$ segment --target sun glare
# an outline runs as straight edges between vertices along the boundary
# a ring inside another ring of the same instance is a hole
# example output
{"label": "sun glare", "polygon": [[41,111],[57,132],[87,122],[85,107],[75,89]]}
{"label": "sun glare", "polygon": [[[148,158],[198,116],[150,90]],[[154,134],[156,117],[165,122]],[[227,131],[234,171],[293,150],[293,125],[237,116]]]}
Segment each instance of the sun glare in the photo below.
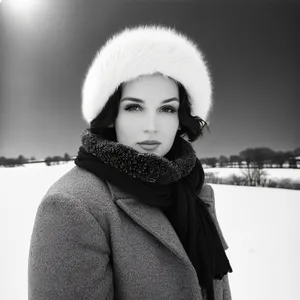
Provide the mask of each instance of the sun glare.
{"label": "sun glare", "polygon": [[47,1],[41,0],[2,0],[1,5],[4,10],[3,10],[8,17],[14,19],[19,21],[17,22],[24,22],[30,24],[33,20],[41,15],[42,11],[46,11],[45,10],[48,5],[47,6]]}
{"label": "sun glare", "polygon": [[10,9],[21,13],[21,12],[26,13],[31,12],[37,5],[39,1],[40,0],[4,0],[3,3],[3,4],[7,5]]}
{"label": "sun glare", "polygon": [[27,5],[31,3],[36,2],[36,0],[5,0],[6,3],[9,3],[15,5]]}

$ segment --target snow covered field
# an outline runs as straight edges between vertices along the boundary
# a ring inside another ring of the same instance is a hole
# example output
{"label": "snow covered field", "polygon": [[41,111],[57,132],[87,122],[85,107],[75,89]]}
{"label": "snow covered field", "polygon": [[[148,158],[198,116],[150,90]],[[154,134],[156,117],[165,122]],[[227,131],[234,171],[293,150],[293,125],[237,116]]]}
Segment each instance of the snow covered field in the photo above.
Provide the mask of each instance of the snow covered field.
{"label": "snow covered field", "polygon": [[[226,252],[230,260],[233,270],[229,277],[233,300],[295,300],[299,300],[298,282],[300,277],[297,273],[300,268],[300,220],[299,216],[300,208],[300,191],[282,189],[220,185],[211,184],[215,192],[217,216],[229,248]],[[1,275],[0,288],[0,300],[27,300],[27,271],[28,255],[31,233],[37,208],[41,199],[51,184],[74,166],[74,162],[67,163],[69,164],[47,167],[43,164],[36,164],[15,168],[0,168],[1,195],[0,226],[1,245],[0,256]]]}
{"label": "snow covered field", "polygon": [[[275,168],[273,169],[264,169],[267,173],[265,177],[267,178],[276,180],[281,179],[290,179],[294,181],[300,182],[300,169],[292,169],[286,168],[288,169],[280,168]],[[234,174],[242,177],[243,175],[242,171],[246,172],[246,169],[234,168],[206,168],[205,171],[207,173],[214,173],[216,176],[224,178]]]}

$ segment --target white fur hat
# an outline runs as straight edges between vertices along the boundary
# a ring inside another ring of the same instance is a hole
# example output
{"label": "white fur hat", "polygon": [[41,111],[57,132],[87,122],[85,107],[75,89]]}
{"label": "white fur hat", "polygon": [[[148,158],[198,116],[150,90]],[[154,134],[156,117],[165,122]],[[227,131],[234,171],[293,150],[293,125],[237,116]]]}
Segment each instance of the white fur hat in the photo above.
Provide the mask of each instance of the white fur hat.
{"label": "white fur hat", "polygon": [[112,36],[102,47],[97,53],[87,73],[83,84],[82,93],[82,113],[85,120],[88,124],[99,115],[109,98],[115,91],[121,83],[135,79],[142,75],[150,75],[158,72],[170,77],[180,82],[186,89],[190,97],[191,106],[192,110],[191,114],[198,116],[206,121],[207,116],[212,104],[211,94],[212,90],[210,75],[202,54],[195,43],[189,38],[173,29],[157,25],[145,25],[126,29]]}

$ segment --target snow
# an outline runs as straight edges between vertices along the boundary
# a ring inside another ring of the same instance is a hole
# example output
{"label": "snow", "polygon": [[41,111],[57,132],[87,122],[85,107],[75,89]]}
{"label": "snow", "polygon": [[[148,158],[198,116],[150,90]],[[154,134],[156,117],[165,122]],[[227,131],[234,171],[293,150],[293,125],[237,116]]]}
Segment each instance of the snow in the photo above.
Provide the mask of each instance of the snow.
{"label": "snow", "polygon": [[[299,299],[297,271],[300,267],[300,237],[298,229],[300,225],[300,220],[298,216],[300,209],[300,191],[283,189],[221,185],[211,184],[215,193],[217,217],[229,247],[226,252],[234,272],[228,275],[229,277],[233,300],[263,300],[270,299],[275,300],[284,299],[295,300]],[[11,300],[27,300],[27,268],[30,239],[37,207],[50,185],[74,166],[74,161],[67,164],[47,167],[43,164],[35,164],[24,167],[0,169],[1,191],[0,229],[1,243],[0,262],[1,268],[0,299]]]}
{"label": "snow", "polygon": [[[266,177],[271,179],[271,178],[275,180],[288,178],[294,181],[300,182],[300,169],[291,169],[277,168],[271,169],[273,168],[269,168],[263,170],[267,172],[267,173]],[[246,169],[234,168],[206,168],[208,169],[204,169],[205,173],[215,173],[216,176],[224,178],[234,174],[238,176],[243,176],[243,175],[242,171],[246,172]]]}
{"label": "snow", "polygon": [[227,252],[233,271],[229,276],[233,300],[257,300],[270,299],[274,300],[285,299],[294,300],[299,299],[298,281],[299,277],[298,272],[300,265],[300,238],[299,231],[300,191],[257,187],[247,187],[211,184],[215,194],[217,215],[222,231],[229,246]]}

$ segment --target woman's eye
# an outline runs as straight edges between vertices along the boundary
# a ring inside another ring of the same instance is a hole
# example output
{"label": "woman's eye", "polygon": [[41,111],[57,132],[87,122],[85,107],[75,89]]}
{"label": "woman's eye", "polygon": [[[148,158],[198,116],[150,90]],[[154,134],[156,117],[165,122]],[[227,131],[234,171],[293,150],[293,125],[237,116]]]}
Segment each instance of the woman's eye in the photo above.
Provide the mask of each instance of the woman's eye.
{"label": "woman's eye", "polygon": [[141,107],[138,105],[129,105],[125,107],[125,110],[128,111],[132,111],[132,108]]}
{"label": "woman's eye", "polygon": [[[138,105],[129,105],[125,107],[125,110],[128,111],[136,111],[135,107],[136,108],[140,108],[140,106]],[[175,113],[177,110],[175,108],[168,106],[170,107],[164,107],[162,108],[165,112],[170,113]]]}
{"label": "woman's eye", "polygon": [[172,107],[164,107],[163,109],[169,110],[170,113],[175,113],[176,111],[176,109]]}

